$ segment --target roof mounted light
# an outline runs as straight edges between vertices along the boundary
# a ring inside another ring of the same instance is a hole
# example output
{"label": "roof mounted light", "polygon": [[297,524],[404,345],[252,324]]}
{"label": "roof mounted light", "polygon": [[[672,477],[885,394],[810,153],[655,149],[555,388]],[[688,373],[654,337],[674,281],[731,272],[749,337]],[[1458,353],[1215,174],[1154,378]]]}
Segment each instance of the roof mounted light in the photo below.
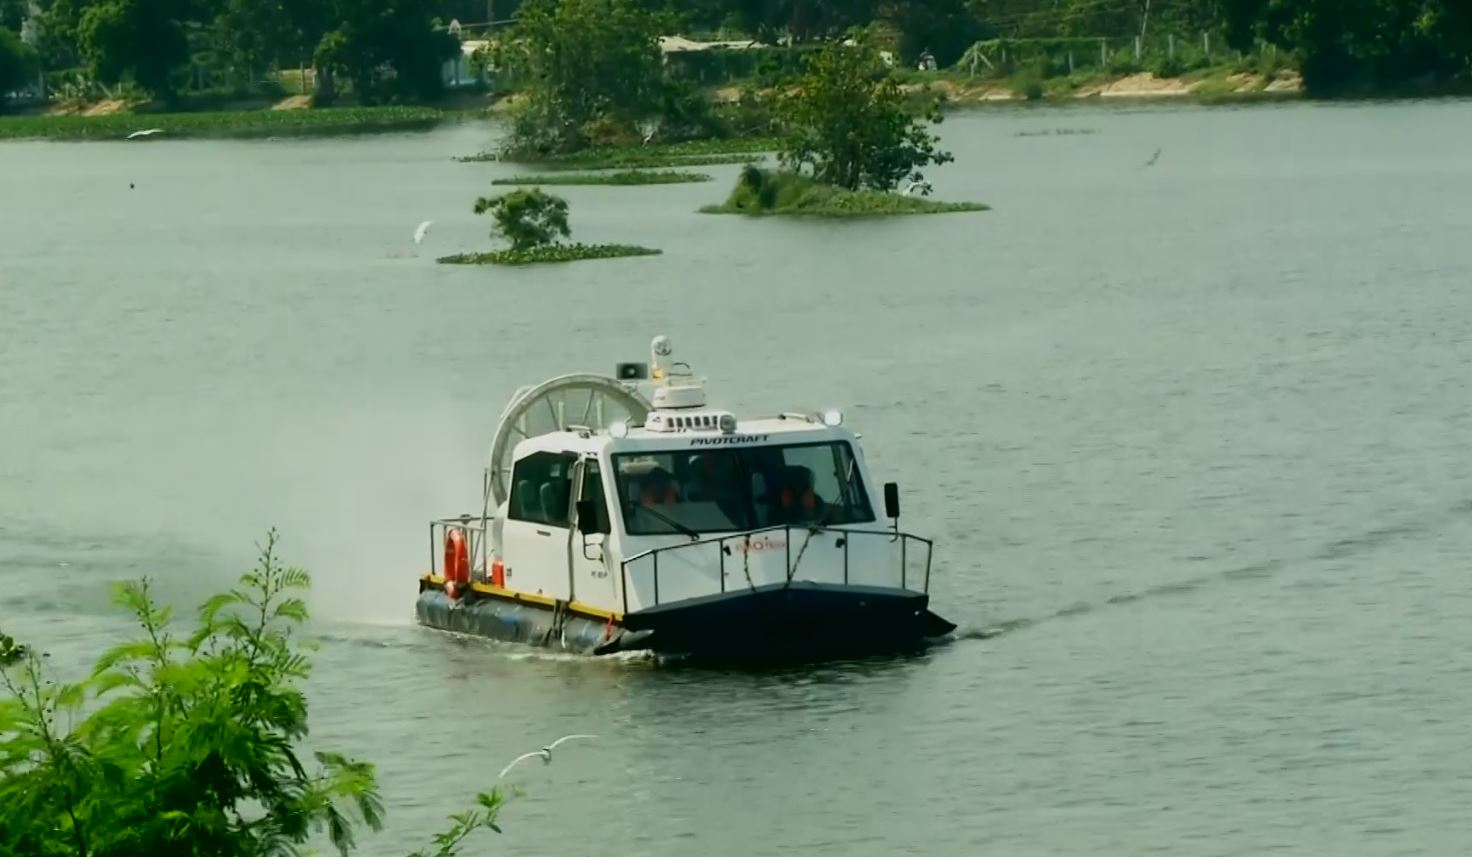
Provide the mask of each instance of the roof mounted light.
{"label": "roof mounted light", "polygon": [[731,434],[735,432],[737,428],[737,420],[734,414],[727,413],[720,416],[718,425],[721,431],[726,434]]}
{"label": "roof mounted light", "polygon": [[609,435],[615,438],[623,438],[627,436],[629,431],[628,419],[620,419],[611,423],[608,427],[608,431]]}
{"label": "roof mounted light", "polygon": [[835,408],[822,411],[818,416],[823,425],[830,427],[836,427],[842,424],[843,418],[842,412]]}

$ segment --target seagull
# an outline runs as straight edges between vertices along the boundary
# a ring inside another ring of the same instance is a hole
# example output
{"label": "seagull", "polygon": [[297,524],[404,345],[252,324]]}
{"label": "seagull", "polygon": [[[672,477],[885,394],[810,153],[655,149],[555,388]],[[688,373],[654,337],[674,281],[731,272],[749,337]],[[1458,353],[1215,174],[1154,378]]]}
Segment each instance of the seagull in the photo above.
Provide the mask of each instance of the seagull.
{"label": "seagull", "polygon": [[164,129],[158,128],[154,128],[150,129],[136,131],[128,135],[127,139],[134,139],[147,137],[158,134],[164,133]]}
{"label": "seagull", "polygon": [[1162,150],[1158,148],[1150,158],[1144,165],[1144,167],[1153,166],[1157,162]]}
{"label": "seagull", "polygon": [[550,763],[553,749],[564,742],[575,739],[593,739],[599,737],[595,735],[579,734],[563,736],[539,750],[522,754],[507,765],[498,776],[498,780],[505,777],[512,769],[525,760],[538,757],[542,758],[544,764]]}
{"label": "seagull", "polygon": [[903,195],[912,196],[918,193],[922,195],[928,195],[933,189],[931,185],[928,181],[920,180],[922,181],[909,181],[907,185],[902,191]]}
{"label": "seagull", "polygon": [[413,239],[416,245],[421,243],[428,232],[433,221],[427,219],[417,227],[414,233]]}

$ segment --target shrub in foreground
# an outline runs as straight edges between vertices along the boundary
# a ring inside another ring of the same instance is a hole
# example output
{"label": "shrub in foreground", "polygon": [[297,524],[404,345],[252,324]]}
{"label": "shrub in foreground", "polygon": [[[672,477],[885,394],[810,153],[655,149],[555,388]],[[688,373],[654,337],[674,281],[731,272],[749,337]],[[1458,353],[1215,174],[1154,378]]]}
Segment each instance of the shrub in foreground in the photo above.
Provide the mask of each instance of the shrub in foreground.
{"label": "shrub in foreground", "polygon": [[[134,615],[142,634],[104,653],[85,680],[64,684],[48,677],[41,656],[7,638],[0,639],[0,676],[9,697],[0,700],[0,853],[35,855],[238,857],[296,853],[315,834],[324,833],[341,855],[351,852],[358,828],[379,829],[383,814],[372,764],[322,749],[305,758],[298,747],[307,734],[307,702],[301,687],[311,668],[299,632],[308,611],[299,593],[309,585],[308,572],[279,563],[274,530],[261,550],[257,568],[241,577],[238,587],[203,603],[194,629],[178,630],[170,608],[155,601],[148,580],[116,586],[115,601]],[[450,857],[475,830],[495,827],[503,797],[495,790],[479,796],[476,809],[453,817],[453,825],[435,838],[431,855]]]}

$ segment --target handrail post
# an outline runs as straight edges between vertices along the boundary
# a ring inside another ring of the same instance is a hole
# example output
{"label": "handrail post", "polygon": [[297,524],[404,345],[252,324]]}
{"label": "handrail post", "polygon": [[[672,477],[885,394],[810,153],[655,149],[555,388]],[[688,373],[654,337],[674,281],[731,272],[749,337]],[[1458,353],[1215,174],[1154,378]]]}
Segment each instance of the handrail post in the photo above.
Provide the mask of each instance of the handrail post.
{"label": "handrail post", "polygon": [[793,573],[791,557],[791,525],[784,525],[784,542],[786,561],[785,560],[784,582],[791,583]]}
{"label": "handrail post", "polygon": [[436,569],[436,551],[435,528],[436,524],[432,521],[429,527],[430,555],[431,556],[430,571],[431,576],[434,576]]}
{"label": "handrail post", "polygon": [[928,593],[933,552],[933,545],[927,543],[927,556],[924,587],[927,595]]}
{"label": "handrail post", "polygon": [[719,559],[719,570],[720,590],[723,595],[726,591],[725,582],[725,545],[726,537],[723,537],[717,541],[717,547]]}
{"label": "handrail post", "polygon": [[849,585],[849,546],[852,538],[852,534],[845,534],[843,537],[843,581],[844,585]]}
{"label": "handrail post", "polygon": [[658,561],[659,551],[657,551],[652,555],[653,563],[653,585],[655,602],[655,606],[658,606],[660,602],[659,593],[659,565]]}
{"label": "handrail post", "polygon": [[907,547],[909,539],[907,535],[902,535],[901,540],[901,589],[907,589]]}
{"label": "handrail post", "polygon": [[621,561],[620,565],[621,571],[620,587],[622,594],[623,612],[626,616],[629,612],[628,607],[628,561]]}

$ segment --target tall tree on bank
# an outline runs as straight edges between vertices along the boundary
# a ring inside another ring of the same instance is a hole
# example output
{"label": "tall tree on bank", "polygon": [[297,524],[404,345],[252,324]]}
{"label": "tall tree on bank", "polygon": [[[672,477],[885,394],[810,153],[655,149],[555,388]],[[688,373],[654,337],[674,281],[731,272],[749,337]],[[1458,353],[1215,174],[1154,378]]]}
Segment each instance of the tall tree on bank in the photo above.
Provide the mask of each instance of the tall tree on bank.
{"label": "tall tree on bank", "polygon": [[1472,5],[1463,0],[1218,0],[1232,44],[1248,51],[1260,39],[1298,56],[1306,88],[1325,95],[1360,87],[1381,87],[1422,80],[1443,80],[1472,72]]}
{"label": "tall tree on bank", "polygon": [[610,133],[632,133],[639,121],[657,114],[666,88],[659,38],[671,25],[667,15],[650,11],[642,0],[527,0],[522,6],[515,29],[496,61],[527,82],[526,99],[515,116],[510,147],[521,152],[547,154],[575,151]]}
{"label": "tall tree on bank", "polygon": [[33,81],[38,65],[37,53],[8,28],[0,28],[0,113],[5,112],[7,93],[20,88]]}
{"label": "tall tree on bank", "polygon": [[902,179],[921,180],[923,166],[953,161],[952,155],[937,149],[938,138],[931,133],[927,125],[941,121],[937,102],[918,115],[908,107],[906,97],[873,46],[861,41],[855,45],[831,44],[809,59],[805,73],[778,106],[784,133],[781,158],[787,168],[810,171],[817,180],[849,189],[868,188],[892,191]]}
{"label": "tall tree on bank", "polygon": [[174,96],[173,72],[187,61],[188,49],[182,20],[184,11],[182,0],[102,0],[86,7],[81,14],[78,30],[80,53],[87,62],[95,78],[103,83],[116,84],[128,76],[140,87],[154,96],[170,99]]}

